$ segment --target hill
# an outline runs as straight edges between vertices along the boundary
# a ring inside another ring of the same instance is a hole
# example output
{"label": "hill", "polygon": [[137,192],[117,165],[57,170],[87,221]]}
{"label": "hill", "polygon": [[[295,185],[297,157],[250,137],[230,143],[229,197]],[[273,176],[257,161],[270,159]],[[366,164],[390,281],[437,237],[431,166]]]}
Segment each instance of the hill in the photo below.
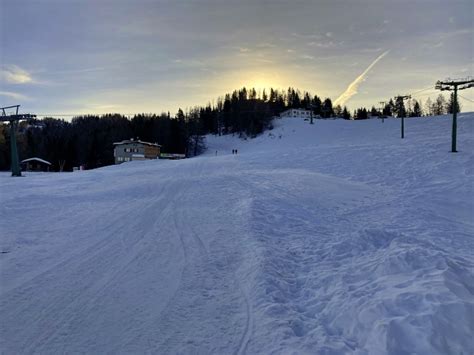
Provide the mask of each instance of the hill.
{"label": "hill", "polygon": [[335,121],[317,120],[314,125],[295,119],[276,120],[273,129],[249,141],[230,136],[207,136],[208,151],[204,155],[181,161],[143,161],[81,172],[58,174],[26,174],[25,178],[11,178],[6,174],[0,175],[1,220],[0,259],[0,347],[7,353],[77,353],[282,353],[419,353],[440,354],[473,352],[474,240],[474,113],[459,115],[458,154],[449,153],[451,120],[447,117],[406,119],[406,139],[399,139],[399,120]]}

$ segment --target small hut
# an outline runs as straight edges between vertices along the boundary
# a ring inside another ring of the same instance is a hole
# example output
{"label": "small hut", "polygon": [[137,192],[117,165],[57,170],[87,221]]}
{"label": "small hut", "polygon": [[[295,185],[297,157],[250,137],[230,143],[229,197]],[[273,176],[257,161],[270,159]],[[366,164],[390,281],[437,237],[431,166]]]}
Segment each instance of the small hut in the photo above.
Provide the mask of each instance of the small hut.
{"label": "small hut", "polygon": [[45,160],[36,157],[32,157],[21,161],[22,169],[24,171],[39,171],[48,172],[50,169],[51,163]]}

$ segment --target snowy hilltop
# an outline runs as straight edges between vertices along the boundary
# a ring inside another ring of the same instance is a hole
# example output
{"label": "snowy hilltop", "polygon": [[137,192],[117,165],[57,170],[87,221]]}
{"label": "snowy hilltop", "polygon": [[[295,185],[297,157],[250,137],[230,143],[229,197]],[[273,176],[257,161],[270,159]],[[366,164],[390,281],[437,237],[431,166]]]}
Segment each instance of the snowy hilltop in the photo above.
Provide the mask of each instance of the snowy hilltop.
{"label": "snowy hilltop", "polygon": [[94,170],[71,173],[25,173],[25,178],[11,178],[8,173],[0,173],[0,348],[4,354],[33,353],[291,354],[473,354],[474,326],[474,113],[458,115],[458,153],[450,153],[451,117],[405,119],[405,139],[400,139],[399,119],[355,121],[317,120],[313,126],[303,119],[275,119],[274,128],[253,139],[244,140],[230,136],[207,136],[208,152],[195,158],[178,161],[138,161]]}

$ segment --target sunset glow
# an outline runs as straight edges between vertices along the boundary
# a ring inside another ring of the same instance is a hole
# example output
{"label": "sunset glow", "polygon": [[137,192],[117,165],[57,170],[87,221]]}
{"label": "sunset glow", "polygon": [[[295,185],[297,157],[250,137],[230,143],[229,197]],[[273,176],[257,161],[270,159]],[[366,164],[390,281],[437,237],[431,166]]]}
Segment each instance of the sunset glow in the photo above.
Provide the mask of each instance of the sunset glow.
{"label": "sunset glow", "polygon": [[[343,101],[350,109],[374,105],[397,94],[414,92],[429,86],[446,77],[464,77],[472,74],[472,1],[462,0],[449,3],[412,1],[382,2],[373,0],[343,1],[300,1],[296,2],[214,1],[96,1],[88,0],[69,2],[3,0],[0,5],[2,14],[16,14],[1,17],[2,49],[0,80],[0,101],[4,104],[20,103],[25,110],[40,113],[102,113],[111,110],[138,112],[162,112],[214,102],[218,97],[244,86],[262,90],[269,87],[286,89],[290,86],[335,100],[383,53],[390,52],[357,81],[357,89]],[[434,88],[418,98],[422,101],[439,94]],[[465,110],[474,109],[470,100],[460,99]]]}

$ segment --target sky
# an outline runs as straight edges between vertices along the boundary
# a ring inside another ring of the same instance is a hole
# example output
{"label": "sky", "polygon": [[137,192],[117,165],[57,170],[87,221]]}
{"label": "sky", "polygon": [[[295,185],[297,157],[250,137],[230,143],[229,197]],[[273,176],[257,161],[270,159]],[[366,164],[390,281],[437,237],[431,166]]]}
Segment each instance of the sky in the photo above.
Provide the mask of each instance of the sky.
{"label": "sky", "polygon": [[[291,86],[334,101],[351,109],[363,106],[370,107],[399,94],[419,93],[415,97],[424,101],[429,97],[434,98],[440,93],[431,88],[436,81],[448,78],[462,78],[473,75],[474,3],[470,0],[396,0],[323,0],[307,1],[227,0],[177,1],[125,0],[0,0],[0,106],[20,104],[22,112],[43,114],[126,113],[152,112],[157,113],[216,102],[216,98],[243,86],[261,89],[268,87],[285,89]],[[474,104],[461,97],[462,111],[474,111]],[[474,101],[473,88],[460,92],[465,98]]]}

